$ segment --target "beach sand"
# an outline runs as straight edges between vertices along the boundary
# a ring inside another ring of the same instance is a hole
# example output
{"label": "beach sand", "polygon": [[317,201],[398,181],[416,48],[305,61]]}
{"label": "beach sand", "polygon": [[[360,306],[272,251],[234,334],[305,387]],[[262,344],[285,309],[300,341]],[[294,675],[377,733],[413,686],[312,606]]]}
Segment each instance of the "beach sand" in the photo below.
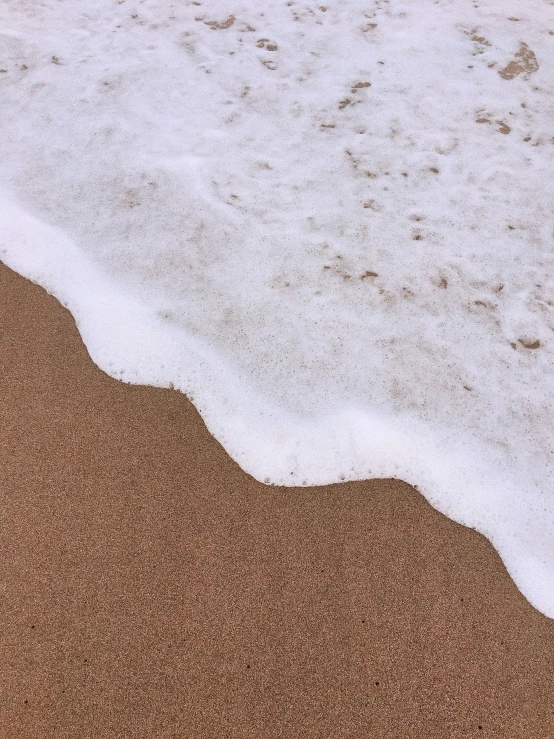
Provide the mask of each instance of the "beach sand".
{"label": "beach sand", "polygon": [[240,470],[208,432],[193,406],[178,392],[122,384],[108,377],[91,362],[70,314],[42,290],[0,265],[1,325],[1,522],[0,736],[11,739],[46,738],[323,739],[354,737],[554,737],[554,622],[534,610],[519,593],[491,545],[480,534],[453,523],[431,508],[419,493],[401,481],[377,480],[315,488],[280,488],[261,485]]}

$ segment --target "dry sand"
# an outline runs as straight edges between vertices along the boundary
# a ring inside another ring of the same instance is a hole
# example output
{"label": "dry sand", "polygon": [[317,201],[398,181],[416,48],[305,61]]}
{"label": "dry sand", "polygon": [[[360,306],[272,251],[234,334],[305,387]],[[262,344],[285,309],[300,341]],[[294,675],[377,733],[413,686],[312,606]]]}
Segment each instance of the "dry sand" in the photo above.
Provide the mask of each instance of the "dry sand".
{"label": "dry sand", "polygon": [[491,545],[483,537],[442,517],[412,487],[397,481],[372,481],[306,489],[265,487],[245,475],[210,436],[192,405],[178,392],[125,385],[107,377],[89,359],[70,314],[42,290],[1,266],[1,528],[0,733],[9,739],[46,738],[323,739],[354,737],[554,737],[554,623],[534,610],[518,592]]}

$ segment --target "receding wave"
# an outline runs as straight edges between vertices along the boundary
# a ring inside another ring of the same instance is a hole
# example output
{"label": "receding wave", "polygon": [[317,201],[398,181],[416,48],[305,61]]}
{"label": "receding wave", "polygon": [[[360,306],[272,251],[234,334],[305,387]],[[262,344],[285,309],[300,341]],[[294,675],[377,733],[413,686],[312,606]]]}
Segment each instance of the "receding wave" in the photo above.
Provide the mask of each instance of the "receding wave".
{"label": "receding wave", "polygon": [[228,1],[183,4],[160,0],[137,4],[46,0],[41,5],[5,1],[0,10],[0,83],[3,123],[0,145],[0,258],[13,268],[44,286],[70,308],[94,362],[123,381],[176,387],[189,395],[220,442],[245,470],[266,484],[311,485],[372,476],[397,476],[417,486],[433,505],[451,517],[484,533],[495,545],[520,589],[536,607],[554,618],[553,364],[554,19],[547,3],[489,0],[477,6],[457,0],[350,0],[338,3]]}

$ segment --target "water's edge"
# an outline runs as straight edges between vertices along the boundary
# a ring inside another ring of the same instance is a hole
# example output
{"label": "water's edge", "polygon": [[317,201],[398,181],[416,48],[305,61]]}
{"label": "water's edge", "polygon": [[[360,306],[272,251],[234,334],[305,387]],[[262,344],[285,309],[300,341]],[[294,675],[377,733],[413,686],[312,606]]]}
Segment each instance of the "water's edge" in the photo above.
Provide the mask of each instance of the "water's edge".
{"label": "water's edge", "polygon": [[[5,201],[0,211],[1,261],[18,273],[43,287],[70,310],[92,360],[108,375],[125,382],[175,388],[186,394],[200,413],[210,432],[242,469],[260,482],[282,485],[318,485],[376,477],[401,479],[415,486],[436,509],[457,522],[481,532],[493,544],[518,588],[532,605],[550,618],[554,618],[554,575],[549,564],[549,539],[538,541],[531,536],[533,515],[548,521],[548,510],[527,510],[524,480],[507,483],[494,467],[476,461],[471,448],[460,444],[445,454],[445,447],[423,426],[418,434],[403,427],[403,420],[372,416],[353,408],[321,418],[309,419],[291,416],[255,397],[209,348],[160,321],[152,310],[127,294],[63,234],[26,213],[14,203]],[[506,520],[522,521],[521,530],[506,529]],[[314,457],[320,462],[314,473]]]}

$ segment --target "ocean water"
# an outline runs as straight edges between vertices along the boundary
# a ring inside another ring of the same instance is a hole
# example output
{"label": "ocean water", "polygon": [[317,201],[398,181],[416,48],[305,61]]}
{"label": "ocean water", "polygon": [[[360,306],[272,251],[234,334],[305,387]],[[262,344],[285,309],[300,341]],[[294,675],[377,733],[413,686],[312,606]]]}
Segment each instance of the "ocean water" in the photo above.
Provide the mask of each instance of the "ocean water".
{"label": "ocean water", "polygon": [[0,259],[44,287],[71,310],[92,359],[107,373],[124,381],[176,388],[190,396],[213,434],[242,468],[265,484],[312,485],[372,477],[399,477],[416,486],[441,512],[489,537],[519,588],[535,607],[554,618],[554,2],[544,0],[368,0],[179,2],[175,0],[4,0],[0,7]]}

